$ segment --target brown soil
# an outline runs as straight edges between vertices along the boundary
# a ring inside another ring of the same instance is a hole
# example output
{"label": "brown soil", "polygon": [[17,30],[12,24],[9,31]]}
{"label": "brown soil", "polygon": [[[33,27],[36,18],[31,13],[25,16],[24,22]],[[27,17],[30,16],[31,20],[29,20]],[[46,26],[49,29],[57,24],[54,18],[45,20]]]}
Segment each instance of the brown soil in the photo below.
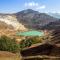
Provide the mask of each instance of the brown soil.
{"label": "brown soil", "polygon": [[0,57],[9,57],[16,56],[16,54],[10,52],[4,51],[0,51]]}

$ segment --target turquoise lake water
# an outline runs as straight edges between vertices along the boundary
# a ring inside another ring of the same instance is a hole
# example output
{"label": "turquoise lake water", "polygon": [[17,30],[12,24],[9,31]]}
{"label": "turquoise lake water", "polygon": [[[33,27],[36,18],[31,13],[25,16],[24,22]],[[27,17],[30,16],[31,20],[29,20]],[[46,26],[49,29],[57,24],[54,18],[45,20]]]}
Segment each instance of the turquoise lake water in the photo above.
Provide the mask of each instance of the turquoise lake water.
{"label": "turquoise lake water", "polygon": [[44,34],[44,32],[40,31],[29,31],[25,32],[19,32],[15,35],[20,36],[43,36]]}

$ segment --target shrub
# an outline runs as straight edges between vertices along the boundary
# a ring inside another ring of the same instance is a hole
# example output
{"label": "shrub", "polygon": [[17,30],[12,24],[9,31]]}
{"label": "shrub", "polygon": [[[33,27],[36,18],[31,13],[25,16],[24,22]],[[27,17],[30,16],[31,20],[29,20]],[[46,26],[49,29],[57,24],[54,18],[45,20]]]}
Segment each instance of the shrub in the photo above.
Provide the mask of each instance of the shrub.
{"label": "shrub", "polygon": [[31,46],[32,44],[41,43],[42,43],[42,41],[46,38],[42,37],[37,37],[39,36],[35,37],[34,37],[22,40],[20,43],[20,48],[23,48]]}
{"label": "shrub", "polygon": [[23,48],[31,46],[33,44],[33,40],[22,40],[20,43],[20,48]]}
{"label": "shrub", "polygon": [[14,52],[18,52],[19,48],[19,45],[17,44],[15,39],[14,38],[12,39],[6,36],[1,36],[0,39],[0,50],[3,51],[7,51]]}

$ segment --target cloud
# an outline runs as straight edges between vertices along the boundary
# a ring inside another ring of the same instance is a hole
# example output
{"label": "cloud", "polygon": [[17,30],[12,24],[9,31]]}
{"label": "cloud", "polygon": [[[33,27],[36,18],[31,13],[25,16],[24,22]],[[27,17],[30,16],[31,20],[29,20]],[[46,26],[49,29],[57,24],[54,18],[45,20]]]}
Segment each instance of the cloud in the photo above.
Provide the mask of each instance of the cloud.
{"label": "cloud", "polygon": [[39,3],[35,2],[27,2],[24,4],[25,8],[32,8],[33,10],[33,8],[37,10],[44,9],[47,7],[44,5],[40,5]]}
{"label": "cloud", "polygon": [[32,7],[39,6],[39,4],[34,2],[28,2],[30,3],[25,3],[25,6],[28,7]]}
{"label": "cloud", "polygon": [[40,6],[39,6],[35,9],[45,9],[47,7],[44,5]]}

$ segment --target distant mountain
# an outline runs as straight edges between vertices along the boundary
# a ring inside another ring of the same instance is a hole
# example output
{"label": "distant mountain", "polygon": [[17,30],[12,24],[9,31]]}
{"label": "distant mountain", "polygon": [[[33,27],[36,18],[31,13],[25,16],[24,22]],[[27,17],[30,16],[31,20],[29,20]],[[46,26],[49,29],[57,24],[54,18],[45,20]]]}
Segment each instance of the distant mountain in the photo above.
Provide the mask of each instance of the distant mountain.
{"label": "distant mountain", "polygon": [[[6,23],[4,24],[8,24],[6,25],[10,27],[11,26],[12,26],[14,30],[27,31],[25,30],[32,29],[39,29],[40,30],[43,26],[47,25],[52,22],[58,21],[59,19],[51,16],[45,13],[41,13],[37,11],[35,11],[31,9],[26,9],[28,10],[24,10],[13,14],[4,14],[0,13],[0,21]],[[2,24],[0,25],[4,27]]]}
{"label": "distant mountain", "polygon": [[28,28],[37,29],[41,29],[41,27],[46,25],[50,23],[51,22],[57,21],[58,19],[51,16],[45,13],[41,13],[37,11],[35,11],[31,9],[26,9],[28,10],[24,10],[19,12],[15,14],[18,21]]}
{"label": "distant mountain", "polygon": [[53,22],[51,22],[43,27],[41,28],[44,29],[49,29],[47,30],[55,29],[53,30],[58,29],[60,29],[60,20]]}
{"label": "distant mountain", "polygon": [[60,19],[60,13],[49,13],[47,14],[56,18]]}

